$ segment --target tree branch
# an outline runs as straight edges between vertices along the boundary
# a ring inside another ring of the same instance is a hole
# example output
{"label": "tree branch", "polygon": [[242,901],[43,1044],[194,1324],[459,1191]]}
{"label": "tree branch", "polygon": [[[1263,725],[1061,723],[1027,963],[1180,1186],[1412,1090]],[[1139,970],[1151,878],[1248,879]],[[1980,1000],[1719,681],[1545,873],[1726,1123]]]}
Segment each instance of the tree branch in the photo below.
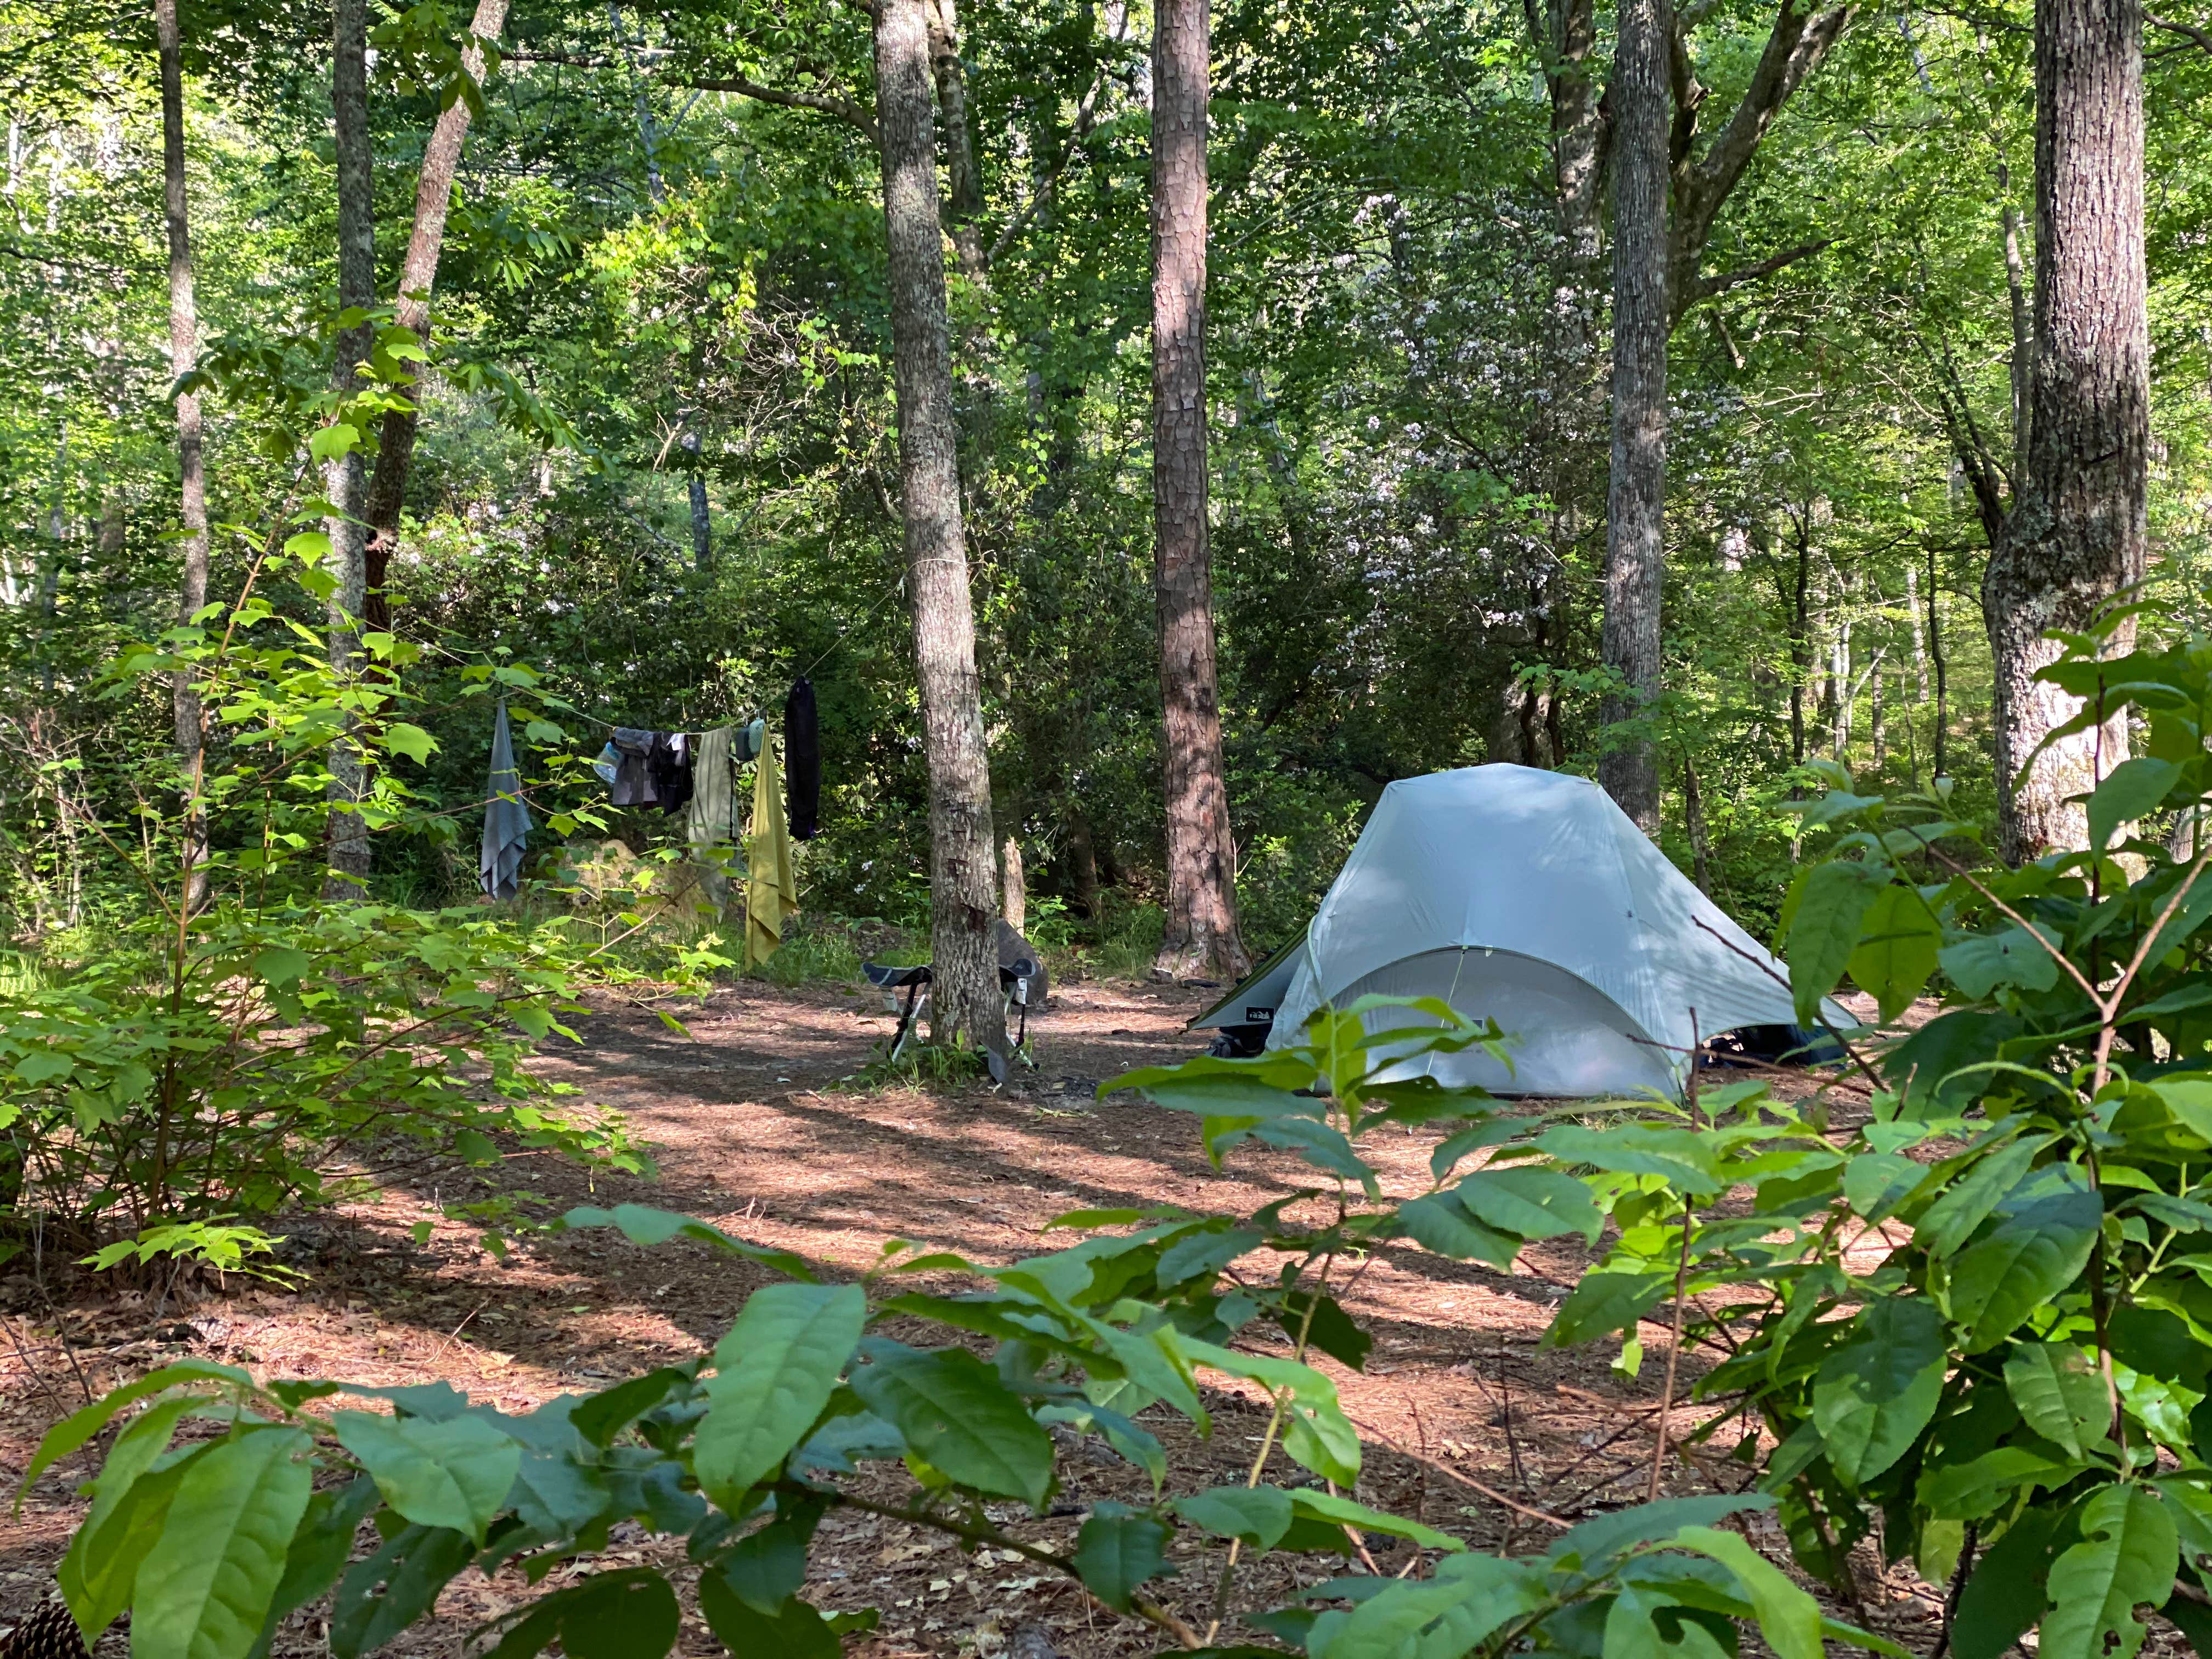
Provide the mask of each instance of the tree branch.
{"label": "tree branch", "polygon": [[[770,104],[833,115],[850,124],[867,137],[872,144],[880,141],[874,117],[866,107],[853,100],[833,94],[789,91],[739,76],[697,77],[679,76],[654,76],[666,85],[690,90],[732,93]],[[518,51],[505,54],[506,62],[548,63],[586,69],[617,68],[612,60],[556,51]]]}
{"label": "tree branch", "polygon": [[2146,14],[2145,21],[2157,27],[2181,36],[2186,40],[2209,53],[2212,53],[2212,33],[2192,25]]}
{"label": "tree branch", "polygon": [[1759,280],[1796,262],[1818,255],[1832,245],[1833,239],[1824,239],[1789,248],[1755,263],[1718,276],[1695,278],[1682,302],[1683,308],[1750,282]]}

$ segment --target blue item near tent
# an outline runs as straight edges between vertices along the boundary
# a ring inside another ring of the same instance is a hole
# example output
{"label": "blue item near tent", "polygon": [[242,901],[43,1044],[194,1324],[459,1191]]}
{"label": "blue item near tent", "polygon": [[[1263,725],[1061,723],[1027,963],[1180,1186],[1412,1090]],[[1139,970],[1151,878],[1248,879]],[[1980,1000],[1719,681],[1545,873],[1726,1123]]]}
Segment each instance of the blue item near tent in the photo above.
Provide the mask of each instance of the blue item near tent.
{"label": "blue item near tent", "polygon": [[521,787],[514,756],[507,707],[503,698],[498,705],[494,726],[487,793],[488,801],[480,852],[479,885],[489,897],[510,898],[515,896],[528,834],[533,827],[532,817],[520,798]]}

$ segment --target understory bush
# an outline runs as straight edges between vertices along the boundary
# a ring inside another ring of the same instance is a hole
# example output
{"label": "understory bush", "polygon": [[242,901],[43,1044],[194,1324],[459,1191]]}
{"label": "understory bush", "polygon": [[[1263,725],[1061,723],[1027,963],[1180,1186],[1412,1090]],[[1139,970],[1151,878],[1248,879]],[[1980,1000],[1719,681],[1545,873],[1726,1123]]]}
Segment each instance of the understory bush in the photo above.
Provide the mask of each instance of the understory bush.
{"label": "understory bush", "polygon": [[[588,1164],[642,1170],[643,1156],[612,1115],[585,1109],[522,1064],[538,1039],[559,1034],[584,978],[612,975],[604,943],[484,906],[412,910],[326,890],[325,844],[333,817],[355,811],[374,834],[448,840],[483,805],[448,813],[416,794],[406,776],[432,747],[395,683],[414,648],[374,633],[353,665],[334,671],[327,638],[265,596],[283,573],[318,600],[329,592],[325,537],[308,530],[255,563],[241,596],[119,659],[105,686],[114,698],[167,699],[173,675],[190,676],[205,714],[204,745],[187,765],[169,752],[145,764],[129,816],[80,823],[138,884],[137,917],[78,941],[64,971],[33,962],[0,980],[0,1254],[37,1235],[52,1246],[89,1249],[159,1236],[168,1255],[208,1255],[206,1223],[224,1219],[224,1252],[259,1237],[252,1224],[289,1205],[330,1200],[337,1171],[374,1176],[435,1154],[486,1164],[507,1147],[549,1150]],[[476,695],[520,704],[531,738],[550,744],[563,735],[535,700],[533,675],[522,666],[483,665],[462,671]],[[367,762],[368,786],[356,804],[330,804],[331,756],[336,744],[355,745]],[[512,1196],[470,1212],[495,1228],[517,1212]],[[106,1249],[105,1262],[144,1252]]]}

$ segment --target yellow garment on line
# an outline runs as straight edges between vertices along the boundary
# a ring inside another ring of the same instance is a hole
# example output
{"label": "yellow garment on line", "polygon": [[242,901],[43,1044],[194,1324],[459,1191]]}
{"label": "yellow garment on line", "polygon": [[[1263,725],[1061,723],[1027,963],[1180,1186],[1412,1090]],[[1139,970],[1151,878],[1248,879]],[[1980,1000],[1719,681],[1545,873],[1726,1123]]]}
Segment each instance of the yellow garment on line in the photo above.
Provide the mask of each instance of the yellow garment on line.
{"label": "yellow garment on line", "polygon": [[780,945],[786,921],[798,914],[799,907],[773,740],[763,744],[757,771],[751,823],[747,839],[748,870],[744,964],[749,968],[764,963]]}

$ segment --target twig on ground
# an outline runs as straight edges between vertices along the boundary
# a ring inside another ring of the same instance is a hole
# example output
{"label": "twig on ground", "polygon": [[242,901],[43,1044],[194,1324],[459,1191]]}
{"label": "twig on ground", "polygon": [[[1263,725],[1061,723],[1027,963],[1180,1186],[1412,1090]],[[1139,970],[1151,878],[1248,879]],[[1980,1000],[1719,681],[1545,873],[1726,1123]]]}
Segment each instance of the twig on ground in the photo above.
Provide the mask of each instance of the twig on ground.
{"label": "twig on ground", "polygon": [[1427,1468],[1526,1518],[1563,1530],[1574,1523],[1547,1511],[1525,1504],[1480,1480],[1460,1473],[1441,1461],[1409,1449],[1390,1436],[1370,1425],[1353,1419],[1355,1428],[1396,1453]]}

